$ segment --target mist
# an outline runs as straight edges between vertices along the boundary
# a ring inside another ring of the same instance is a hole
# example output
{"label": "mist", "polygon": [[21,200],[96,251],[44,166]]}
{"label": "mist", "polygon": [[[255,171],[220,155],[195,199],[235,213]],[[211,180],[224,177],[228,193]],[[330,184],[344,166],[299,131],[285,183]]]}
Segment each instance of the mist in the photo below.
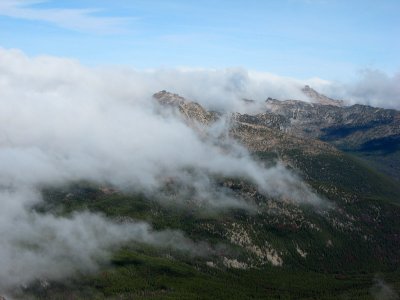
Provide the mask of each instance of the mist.
{"label": "mist", "polygon": [[376,275],[373,280],[373,286],[370,288],[370,292],[374,299],[379,300],[398,300],[399,296],[392,286],[387,283],[380,275]]}
{"label": "mist", "polygon": [[219,176],[245,178],[257,186],[258,190],[265,195],[292,200],[296,203],[321,204],[322,200],[310,190],[307,185],[281,165],[266,169],[253,160],[246,149],[232,141],[225,141],[231,148],[222,150],[218,140],[225,127],[217,124],[209,129],[208,138],[202,137],[180,118],[170,114],[159,114],[160,109],[152,98],[152,94],[162,89],[170,89],[199,102],[207,108],[228,111],[243,107],[242,97],[261,98],[263,94],[282,97],[298,97],[297,82],[289,83],[273,76],[269,85],[263,85],[264,75],[251,74],[244,70],[204,71],[167,70],[139,72],[131,69],[115,68],[88,68],[73,60],[45,56],[32,58],[17,50],[0,50],[0,184],[0,199],[2,207],[0,220],[3,245],[0,249],[0,289],[28,283],[39,278],[60,279],[75,273],[96,271],[99,262],[106,259],[114,249],[128,242],[138,242],[158,246],[169,246],[198,255],[200,247],[178,231],[153,231],[150,225],[140,222],[120,224],[99,215],[85,212],[66,217],[34,213],[32,206],[43,201],[39,190],[44,186],[60,185],[74,181],[85,180],[99,184],[110,184],[121,190],[136,190],[150,193],[161,188],[169,177],[175,179],[191,192],[181,194],[186,198],[191,196],[208,206],[220,209],[238,207],[251,210],[255,208],[221,188],[214,187],[211,176]]}
{"label": "mist", "polygon": [[397,72],[391,75],[376,69],[364,69],[359,71],[351,82],[329,82],[318,86],[320,91],[333,98],[344,100],[347,105],[360,104],[383,108],[400,110],[400,72]]}
{"label": "mist", "polygon": [[28,199],[36,196],[30,191],[20,191],[10,193],[2,192],[0,196],[3,209],[0,213],[0,231],[2,238],[2,246],[0,252],[0,292],[7,292],[14,288],[28,284],[33,280],[59,280],[78,273],[97,272],[99,264],[107,262],[111,255],[111,251],[129,242],[143,243],[159,247],[166,247],[190,253],[194,255],[206,255],[212,253],[205,243],[196,243],[185,237],[181,232],[172,230],[154,231],[148,224],[141,222],[118,223],[108,220],[100,215],[87,212],[76,213],[69,217],[58,217],[48,214],[38,214],[18,207]]}
{"label": "mist", "polygon": [[400,110],[400,73],[398,72],[391,76],[381,71],[377,70],[366,69],[361,72],[358,80],[353,85],[349,85],[345,88],[350,100],[354,103],[360,103],[378,107],[389,108]]}
{"label": "mist", "polygon": [[[51,57],[30,58],[16,50],[2,50],[0,64],[0,125],[2,129],[0,136],[0,157],[4,165],[0,172],[1,185],[13,187],[26,186],[30,187],[59,184],[83,179],[101,183],[110,183],[121,188],[137,186],[143,189],[152,190],[160,187],[162,177],[178,177],[184,169],[190,168],[212,174],[232,177],[246,177],[266,191],[274,194],[285,193],[284,189],[272,190],[266,179],[278,178],[284,181],[296,180],[280,166],[266,170],[251,159],[247,150],[229,139],[225,144],[231,147],[222,151],[219,139],[229,127],[223,119],[208,129],[208,139],[203,138],[180,118],[170,114],[160,114],[158,105],[151,95],[158,90],[157,83],[154,88],[151,82],[144,83],[146,76],[140,80],[135,76],[130,76],[130,71],[87,68],[74,61]],[[206,94],[203,101],[206,108],[209,99]],[[225,110],[231,105],[227,99]],[[182,86],[190,85],[182,81]]]}

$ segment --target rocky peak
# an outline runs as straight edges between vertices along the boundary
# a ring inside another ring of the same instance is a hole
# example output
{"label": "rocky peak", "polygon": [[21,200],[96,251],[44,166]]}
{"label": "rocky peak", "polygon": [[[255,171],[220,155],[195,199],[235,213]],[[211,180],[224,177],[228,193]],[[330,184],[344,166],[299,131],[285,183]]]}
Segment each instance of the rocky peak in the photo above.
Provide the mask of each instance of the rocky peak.
{"label": "rocky peak", "polygon": [[185,98],[182,97],[177,94],[172,93],[165,91],[167,90],[163,90],[159,92],[158,92],[153,95],[153,98],[157,100],[160,104],[166,105],[177,106],[184,104],[186,102]]}
{"label": "rocky peak", "polygon": [[191,123],[194,121],[201,124],[208,124],[214,122],[218,117],[216,113],[210,112],[204,109],[201,105],[196,102],[190,101],[182,97],[177,94],[171,93],[163,90],[153,95],[153,98],[157,100],[159,104],[177,109],[187,122]]}
{"label": "rocky peak", "polygon": [[344,106],[344,102],[342,100],[338,100],[332,99],[324,95],[319,93],[308,85],[305,85],[302,89],[302,91],[305,95],[309,97],[312,102],[315,103],[326,105],[338,106],[339,107]]}

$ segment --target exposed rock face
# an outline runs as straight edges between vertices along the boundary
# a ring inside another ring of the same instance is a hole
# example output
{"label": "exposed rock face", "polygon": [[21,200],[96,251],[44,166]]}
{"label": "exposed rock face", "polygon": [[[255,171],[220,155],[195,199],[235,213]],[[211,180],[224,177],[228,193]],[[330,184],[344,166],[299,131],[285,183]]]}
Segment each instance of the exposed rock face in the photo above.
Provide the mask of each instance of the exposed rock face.
{"label": "exposed rock face", "polygon": [[[306,135],[302,136],[295,136],[290,132],[291,120],[285,116],[274,112],[268,112],[254,115],[235,113],[226,116],[230,121],[230,135],[245,145],[252,151],[279,151],[287,149],[300,149],[308,153],[331,152],[335,152],[335,148],[326,143],[313,139]],[[215,112],[211,112],[207,111],[197,103],[187,100],[179,95],[170,93],[165,91],[160,91],[153,96],[161,105],[177,109],[188,124],[199,130],[199,124],[204,126],[212,124],[221,118],[221,115]]]}
{"label": "exposed rock face", "polygon": [[161,91],[153,95],[154,98],[158,100],[161,104],[166,105],[170,105],[178,107],[185,102],[187,102],[185,99],[177,94],[170,93],[164,90]]}
{"label": "exposed rock face", "polygon": [[237,259],[229,259],[225,257],[224,256],[223,263],[227,268],[242,269],[248,269],[248,265],[246,263],[238,261]]}
{"label": "exposed rock face", "polygon": [[324,95],[319,93],[310,87],[310,86],[307,85],[303,87],[302,92],[309,97],[312,102],[315,103],[326,105],[338,106],[340,107],[344,105],[344,102],[341,100],[335,100],[328,97]]}
{"label": "exposed rock face", "polygon": [[[342,149],[355,150],[363,150],[384,148],[388,151],[400,148],[400,112],[395,110],[378,108],[358,104],[346,107],[337,104],[326,104],[328,100],[336,101],[320,95],[306,85],[306,91],[317,94],[321,99],[325,99],[325,104],[309,103],[297,100],[280,101],[269,97],[265,103],[265,112],[253,115],[234,113],[230,115],[232,135],[244,143],[252,150],[262,151],[278,149],[282,147],[289,148],[293,146],[306,150],[310,148],[333,152],[333,148],[324,142],[328,142]],[[210,125],[221,117],[218,113],[205,110],[202,106],[195,102],[189,101],[178,95],[162,91],[155,94],[154,98],[163,105],[177,108],[187,122],[195,122],[205,125]]]}
{"label": "exposed rock face", "polygon": [[394,110],[378,108],[362,105],[356,105],[345,107],[309,103],[293,100],[281,101],[269,99],[266,103],[267,110],[272,114],[280,116],[281,130],[292,134],[299,137],[309,137],[330,142],[342,148],[346,148],[358,150],[369,146],[369,144],[375,144],[385,140],[392,140],[398,143],[400,132],[400,112]]}
{"label": "exposed rock face", "polygon": [[243,143],[246,147],[252,151],[267,151],[280,153],[285,150],[298,149],[308,154],[329,153],[335,153],[336,151],[332,146],[324,142],[305,136],[295,136],[288,130],[289,126],[289,120],[281,116],[268,113],[266,113],[255,115],[239,114],[237,113],[232,116],[231,136]]}
{"label": "exposed rock face", "polygon": [[198,103],[186,100],[186,99],[176,94],[170,93],[164,90],[152,95],[160,104],[174,108],[180,111],[180,112],[186,119],[186,120],[190,122],[195,121],[201,124],[207,125],[215,121],[217,117],[216,113],[207,111],[200,105]]}

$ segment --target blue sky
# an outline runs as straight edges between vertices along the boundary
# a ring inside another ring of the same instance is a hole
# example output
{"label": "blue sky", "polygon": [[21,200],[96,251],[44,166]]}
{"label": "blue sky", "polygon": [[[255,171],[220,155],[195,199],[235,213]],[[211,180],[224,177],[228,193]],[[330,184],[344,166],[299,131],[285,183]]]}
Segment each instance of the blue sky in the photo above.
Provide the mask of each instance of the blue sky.
{"label": "blue sky", "polygon": [[18,48],[30,55],[44,54],[75,58],[88,65],[129,65],[139,69],[179,67],[210,68],[243,67],[247,69],[269,72],[285,76],[300,78],[320,77],[331,80],[349,79],[364,68],[378,69],[390,75],[400,71],[400,0],[352,0],[218,0],[128,0],[72,0],[66,1],[0,0],[0,46],[6,48]]}

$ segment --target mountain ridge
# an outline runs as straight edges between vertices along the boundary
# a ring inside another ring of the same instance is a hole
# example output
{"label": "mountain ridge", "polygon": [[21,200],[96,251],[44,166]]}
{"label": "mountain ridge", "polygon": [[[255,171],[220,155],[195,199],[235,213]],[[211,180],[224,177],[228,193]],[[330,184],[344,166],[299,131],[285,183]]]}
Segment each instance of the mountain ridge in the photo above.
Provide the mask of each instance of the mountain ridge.
{"label": "mountain ridge", "polygon": [[329,105],[341,107],[345,105],[345,102],[342,100],[336,100],[328,97],[322,94],[321,94],[312,88],[308,85],[305,85],[301,90],[311,101],[311,102],[325,105]]}
{"label": "mountain ridge", "polygon": [[[393,167],[389,160],[400,160],[400,112],[393,109],[375,108],[370,106],[358,104],[347,106],[341,104],[333,105],[329,102],[317,103],[312,103],[299,100],[279,100],[268,98],[264,103],[264,111],[252,114],[228,113],[228,117],[232,122],[232,133],[248,147],[253,149],[266,150],[282,149],[282,147],[308,149],[308,153],[325,151],[333,153],[337,150],[354,153],[359,157],[374,164],[379,160],[379,164],[384,165],[379,170],[388,175],[394,176],[396,180],[400,180],[400,170],[397,165]],[[222,114],[207,111],[199,104],[174,94],[163,91],[153,95],[163,105],[173,105],[186,115],[186,121],[194,120],[204,125],[209,125],[220,118]],[[380,160],[381,152],[388,152],[388,159],[384,161]],[[270,142],[265,142],[263,147],[255,141],[261,138]],[[252,130],[257,131],[259,134],[252,134],[250,140],[248,132]]]}

